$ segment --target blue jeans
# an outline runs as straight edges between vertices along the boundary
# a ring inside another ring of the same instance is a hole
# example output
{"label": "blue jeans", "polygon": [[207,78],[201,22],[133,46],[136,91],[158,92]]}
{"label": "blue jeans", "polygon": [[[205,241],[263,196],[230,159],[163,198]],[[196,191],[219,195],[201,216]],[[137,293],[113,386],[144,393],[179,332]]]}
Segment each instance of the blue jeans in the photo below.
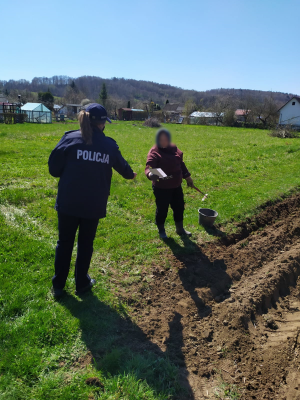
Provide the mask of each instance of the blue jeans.
{"label": "blue jeans", "polygon": [[63,289],[65,285],[68,276],[74,243],[77,230],[79,228],[77,248],[77,255],[75,267],[75,272],[76,290],[80,290],[89,284],[90,278],[88,272],[93,251],[93,242],[95,237],[99,219],[86,219],[68,215],[58,212],[58,221],[59,239],[57,242],[55,258],[55,274],[52,279],[53,287],[59,289]]}

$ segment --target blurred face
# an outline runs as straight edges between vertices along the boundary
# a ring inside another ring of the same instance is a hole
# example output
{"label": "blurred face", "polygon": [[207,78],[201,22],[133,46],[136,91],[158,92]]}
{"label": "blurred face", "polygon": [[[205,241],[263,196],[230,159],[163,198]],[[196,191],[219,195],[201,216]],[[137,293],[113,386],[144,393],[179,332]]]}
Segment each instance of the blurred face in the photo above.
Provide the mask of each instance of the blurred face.
{"label": "blurred face", "polygon": [[100,124],[99,123],[98,128],[103,131],[104,131],[105,127],[105,122]]}
{"label": "blurred face", "polygon": [[161,133],[159,136],[159,147],[164,148],[165,148],[169,146],[169,140],[168,136],[164,133]]}

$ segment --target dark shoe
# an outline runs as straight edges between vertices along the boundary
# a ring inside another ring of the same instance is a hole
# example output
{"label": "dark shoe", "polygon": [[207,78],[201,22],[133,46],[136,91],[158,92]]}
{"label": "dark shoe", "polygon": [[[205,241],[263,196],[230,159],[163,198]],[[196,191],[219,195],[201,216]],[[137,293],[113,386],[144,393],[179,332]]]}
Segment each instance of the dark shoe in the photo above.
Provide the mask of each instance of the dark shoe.
{"label": "dark shoe", "polygon": [[157,225],[160,238],[162,239],[166,239],[168,238],[166,234],[164,225]]}
{"label": "dark shoe", "polygon": [[64,289],[60,289],[52,287],[52,290],[51,290],[54,297],[54,298],[58,298],[62,297],[65,293]]}
{"label": "dark shoe", "polygon": [[185,235],[190,236],[193,234],[190,232],[185,230],[183,226],[183,221],[179,222],[175,222],[176,228],[176,233],[179,235]]}
{"label": "dark shoe", "polygon": [[92,289],[92,287],[96,284],[96,280],[95,279],[91,279],[88,285],[79,290],[76,290],[75,293],[76,295],[80,295],[85,293]]}

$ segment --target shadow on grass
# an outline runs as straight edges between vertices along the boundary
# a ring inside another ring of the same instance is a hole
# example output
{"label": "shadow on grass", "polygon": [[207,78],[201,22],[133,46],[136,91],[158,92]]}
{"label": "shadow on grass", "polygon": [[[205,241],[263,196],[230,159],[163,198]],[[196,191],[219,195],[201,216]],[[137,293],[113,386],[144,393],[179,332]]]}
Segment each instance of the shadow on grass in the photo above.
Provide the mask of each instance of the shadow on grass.
{"label": "shadow on grass", "polygon": [[206,304],[212,300],[221,301],[230,296],[228,289],[232,283],[232,278],[226,273],[227,267],[224,259],[211,259],[203,253],[202,249],[188,237],[181,237],[182,246],[172,238],[165,240],[166,245],[168,245],[177,259],[182,263],[183,267],[179,269],[178,274],[186,291],[188,291],[198,310],[199,317],[203,318],[211,314],[211,308]]}
{"label": "shadow on grass", "polygon": [[59,301],[61,305],[68,309],[73,316],[79,320],[82,334],[82,339],[91,353],[91,358],[96,369],[108,376],[124,377],[124,375],[130,375],[135,377],[136,381],[145,380],[155,392],[158,399],[195,399],[187,378],[188,374],[185,367],[184,360],[181,348],[183,344],[182,330],[177,330],[180,319],[177,313],[174,318],[174,324],[170,323],[170,330],[169,347],[174,345],[173,336],[177,337],[176,344],[178,353],[182,355],[181,372],[183,366],[185,371],[179,378],[179,369],[168,360],[168,347],[165,354],[156,344],[152,343],[138,326],[132,322],[120,304],[113,308],[100,301],[94,293],[90,292],[79,298],[72,296],[68,294]]}

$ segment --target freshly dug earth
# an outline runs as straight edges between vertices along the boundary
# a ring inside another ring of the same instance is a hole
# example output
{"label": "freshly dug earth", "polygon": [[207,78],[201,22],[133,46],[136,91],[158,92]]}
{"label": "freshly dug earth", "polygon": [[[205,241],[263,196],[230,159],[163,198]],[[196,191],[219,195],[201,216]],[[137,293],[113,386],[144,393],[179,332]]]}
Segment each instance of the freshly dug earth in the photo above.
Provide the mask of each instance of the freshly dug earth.
{"label": "freshly dug earth", "polygon": [[[149,341],[153,343],[180,367],[182,384],[187,388],[181,399],[241,398],[246,399],[300,399],[300,196],[298,195],[266,208],[255,218],[238,227],[240,232],[212,243],[203,243],[196,246],[190,255],[176,255],[176,245],[171,239],[169,244],[174,254],[170,259],[170,269],[156,267],[144,277],[144,281],[135,290],[140,293],[139,302],[133,306],[137,324],[147,337],[144,341],[145,349]],[[150,283],[145,289],[145,281]],[[235,391],[241,395],[234,397]]]}

